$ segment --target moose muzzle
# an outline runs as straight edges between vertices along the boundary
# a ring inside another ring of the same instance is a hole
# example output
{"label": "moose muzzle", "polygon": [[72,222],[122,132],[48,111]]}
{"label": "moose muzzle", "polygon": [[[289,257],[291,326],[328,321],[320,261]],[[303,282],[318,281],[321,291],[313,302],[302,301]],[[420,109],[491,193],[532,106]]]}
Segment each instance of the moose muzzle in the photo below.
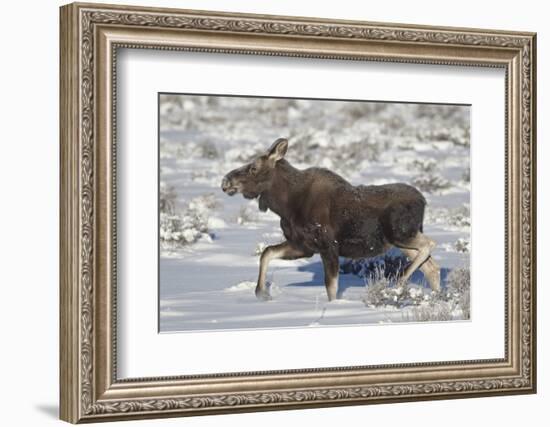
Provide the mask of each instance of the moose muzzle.
{"label": "moose muzzle", "polygon": [[226,193],[231,196],[237,193],[237,188],[235,188],[232,184],[231,180],[226,176],[222,179],[221,187],[222,191]]}

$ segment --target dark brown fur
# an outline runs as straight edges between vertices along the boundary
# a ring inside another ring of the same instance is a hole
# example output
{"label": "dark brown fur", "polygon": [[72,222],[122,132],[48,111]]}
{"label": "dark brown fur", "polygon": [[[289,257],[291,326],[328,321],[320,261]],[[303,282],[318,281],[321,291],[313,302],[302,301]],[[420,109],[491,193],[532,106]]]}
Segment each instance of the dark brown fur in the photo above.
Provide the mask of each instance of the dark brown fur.
{"label": "dark brown fur", "polygon": [[[353,258],[363,258],[375,256],[383,253],[392,246],[402,246],[422,232],[424,212],[426,201],[420,192],[410,185],[399,183],[374,186],[353,186],[343,178],[327,169],[314,167],[303,170],[295,169],[284,157],[288,144],[285,139],[278,139],[268,152],[251,163],[228,173],[222,183],[222,189],[231,195],[241,191],[246,198],[259,198],[259,208],[264,211],[268,209],[279,215],[281,228],[287,241],[286,246],[274,249],[280,251],[271,256],[287,259],[312,256],[315,252],[321,254],[325,268],[325,280],[338,276],[338,256]],[[265,293],[264,285],[259,279],[260,294]]]}

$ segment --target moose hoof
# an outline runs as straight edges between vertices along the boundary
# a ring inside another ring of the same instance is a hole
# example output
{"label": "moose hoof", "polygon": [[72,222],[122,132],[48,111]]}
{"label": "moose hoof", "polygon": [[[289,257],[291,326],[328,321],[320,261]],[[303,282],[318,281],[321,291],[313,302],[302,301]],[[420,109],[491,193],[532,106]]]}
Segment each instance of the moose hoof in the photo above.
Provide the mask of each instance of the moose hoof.
{"label": "moose hoof", "polygon": [[272,300],[272,298],[267,289],[260,289],[256,288],[255,294],[258,300],[263,301],[268,301]]}

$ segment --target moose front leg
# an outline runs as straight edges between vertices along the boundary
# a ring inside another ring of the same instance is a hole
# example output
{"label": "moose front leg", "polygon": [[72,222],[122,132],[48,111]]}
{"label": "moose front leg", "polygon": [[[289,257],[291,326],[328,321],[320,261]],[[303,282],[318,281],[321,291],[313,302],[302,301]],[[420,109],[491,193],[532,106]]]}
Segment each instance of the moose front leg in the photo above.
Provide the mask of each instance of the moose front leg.
{"label": "moose front leg", "polygon": [[263,300],[270,300],[271,297],[266,287],[266,278],[268,265],[271,260],[276,259],[282,259],[289,260],[307,257],[311,257],[313,253],[307,253],[302,250],[297,248],[287,241],[279,244],[266,247],[263,251],[260,258],[260,265],[258,281],[255,293],[258,299]]}
{"label": "moose front leg", "polygon": [[324,270],[324,277],[328,300],[331,301],[335,300],[337,298],[337,294],[339,277],[339,263],[338,252],[333,247],[321,252],[321,258],[323,262]]}

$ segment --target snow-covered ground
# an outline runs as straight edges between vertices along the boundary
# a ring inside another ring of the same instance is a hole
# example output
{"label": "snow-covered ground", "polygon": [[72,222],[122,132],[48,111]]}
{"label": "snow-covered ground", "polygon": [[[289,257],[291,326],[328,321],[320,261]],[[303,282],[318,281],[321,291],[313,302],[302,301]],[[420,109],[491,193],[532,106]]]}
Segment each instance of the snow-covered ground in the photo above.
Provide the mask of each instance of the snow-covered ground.
{"label": "snow-covered ground", "polygon": [[160,99],[160,238],[160,332],[257,328],[302,327],[436,320],[459,320],[467,318],[463,295],[447,289],[439,296],[431,296],[421,272],[414,273],[408,289],[398,291],[390,280],[387,286],[380,286],[380,277],[373,278],[372,262],[363,263],[363,268],[342,268],[338,300],[327,303],[320,257],[292,261],[272,260],[268,274],[273,300],[266,302],[257,300],[254,294],[258,269],[259,254],[264,246],[283,240],[278,217],[270,212],[259,212],[256,201],[248,201],[241,196],[227,197],[220,189],[221,178],[228,172],[264,150],[278,137],[288,137],[290,142],[287,158],[295,167],[323,166],[335,171],[354,184],[411,183],[421,189],[428,201],[424,232],[439,243],[433,255],[442,268],[443,286],[452,270],[469,271],[470,210],[469,153],[469,106],[457,106],[245,98],[178,95],[162,95]]}

